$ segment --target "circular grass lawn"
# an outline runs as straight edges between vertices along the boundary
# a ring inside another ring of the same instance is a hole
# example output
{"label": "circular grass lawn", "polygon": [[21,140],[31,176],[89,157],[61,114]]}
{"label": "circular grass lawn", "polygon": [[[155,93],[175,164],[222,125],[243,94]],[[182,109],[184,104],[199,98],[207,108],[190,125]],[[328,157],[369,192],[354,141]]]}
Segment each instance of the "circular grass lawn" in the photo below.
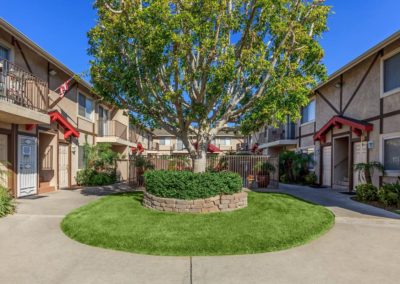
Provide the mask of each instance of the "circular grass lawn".
{"label": "circular grass lawn", "polygon": [[248,192],[248,207],[233,212],[202,214],[185,214],[160,212],[145,208],[141,204],[143,193],[129,193],[107,196],[75,210],[65,217],[61,225],[64,232],[73,239],[89,245],[118,250],[145,254],[185,256],[245,254],[267,252],[285,249],[303,244],[318,237],[331,228],[334,223],[334,215],[324,207],[308,203],[288,195],[271,193],[260,193]]}

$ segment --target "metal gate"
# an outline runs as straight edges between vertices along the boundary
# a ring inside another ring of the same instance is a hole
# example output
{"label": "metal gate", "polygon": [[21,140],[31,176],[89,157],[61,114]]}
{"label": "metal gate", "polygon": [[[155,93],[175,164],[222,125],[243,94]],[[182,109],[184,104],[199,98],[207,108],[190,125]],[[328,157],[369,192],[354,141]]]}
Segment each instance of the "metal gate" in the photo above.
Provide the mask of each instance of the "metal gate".
{"label": "metal gate", "polygon": [[[245,187],[257,187],[257,172],[255,168],[257,163],[267,162],[272,164],[276,170],[270,173],[270,183],[269,188],[277,188],[279,184],[279,158],[275,158],[259,155],[211,155],[207,157],[207,170],[216,172],[221,171],[229,171],[237,173],[241,176]],[[192,170],[192,162],[188,155],[162,155],[158,156],[131,156],[129,162],[129,183],[133,186],[140,187],[144,185],[143,173],[145,169],[136,166],[138,159],[145,160],[148,167],[157,170],[174,170],[179,171],[188,170]]]}

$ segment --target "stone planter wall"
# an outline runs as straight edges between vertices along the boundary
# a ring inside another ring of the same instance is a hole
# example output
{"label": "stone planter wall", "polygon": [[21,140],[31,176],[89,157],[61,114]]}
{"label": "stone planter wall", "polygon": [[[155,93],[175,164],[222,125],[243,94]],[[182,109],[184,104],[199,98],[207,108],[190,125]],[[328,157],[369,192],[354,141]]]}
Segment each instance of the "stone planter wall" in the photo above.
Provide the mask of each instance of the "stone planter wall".
{"label": "stone planter wall", "polygon": [[160,211],[172,212],[191,213],[199,213],[220,212],[231,211],[247,207],[247,193],[245,191],[230,195],[223,195],[202,199],[190,200],[186,200],[167,198],[157,197],[151,194],[146,192],[144,193],[143,204],[145,207]]}

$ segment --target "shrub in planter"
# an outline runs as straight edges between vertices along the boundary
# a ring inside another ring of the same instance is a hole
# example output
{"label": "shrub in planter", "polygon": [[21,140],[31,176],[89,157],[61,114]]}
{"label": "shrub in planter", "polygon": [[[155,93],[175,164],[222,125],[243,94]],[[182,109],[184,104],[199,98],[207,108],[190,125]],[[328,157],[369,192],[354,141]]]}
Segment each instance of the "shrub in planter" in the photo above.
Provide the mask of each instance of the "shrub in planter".
{"label": "shrub in planter", "polygon": [[144,175],[145,178],[146,190],[150,193],[156,196],[167,198],[185,199],[187,200],[207,198],[221,194],[231,194],[239,192],[242,190],[242,178],[238,174],[230,172],[222,172],[214,173],[210,172],[200,173],[195,173],[188,171],[147,171]]}
{"label": "shrub in planter", "polygon": [[378,198],[378,188],[371,184],[360,184],[356,186],[356,196],[358,200],[363,201],[376,201]]}
{"label": "shrub in planter", "polygon": [[386,206],[400,206],[400,185],[399,183],[395,183],[393,184],[386,184],[381,187],[378,192],[378,197],[380,202],[381,202]]}
{"label": "shrub in planter", "polygon": [[13,213],[15,209],[15,205],[12,197],[8,189],[1,186],[0,187],[0,217],[7,216],[5,215]]}

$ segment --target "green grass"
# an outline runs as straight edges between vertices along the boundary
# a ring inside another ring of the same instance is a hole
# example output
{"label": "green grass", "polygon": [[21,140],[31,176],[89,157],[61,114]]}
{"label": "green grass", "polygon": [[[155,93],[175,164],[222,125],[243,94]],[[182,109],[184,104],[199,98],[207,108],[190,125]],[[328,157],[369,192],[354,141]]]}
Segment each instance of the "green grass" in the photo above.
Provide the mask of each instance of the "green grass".
{"label": "green grass", "polygon": [[164,213],[145,208],[141,206],[142,193],[130,193],[107,196],[75,210],[64,218],[61,225],[64,232],[73,239],[89,245],[118,250],[153,255],[177,255],[181,256],[198,255],[222,255],[245,254],[267,252],[285,249],[303,244],[318,237],[331,228],[334,223],[334,215],[324,207],[305,202],[288,195],[268,193],[256,193],[250,192],[248,196],[249,207],[243,209],[226,213],[192,214]]}

